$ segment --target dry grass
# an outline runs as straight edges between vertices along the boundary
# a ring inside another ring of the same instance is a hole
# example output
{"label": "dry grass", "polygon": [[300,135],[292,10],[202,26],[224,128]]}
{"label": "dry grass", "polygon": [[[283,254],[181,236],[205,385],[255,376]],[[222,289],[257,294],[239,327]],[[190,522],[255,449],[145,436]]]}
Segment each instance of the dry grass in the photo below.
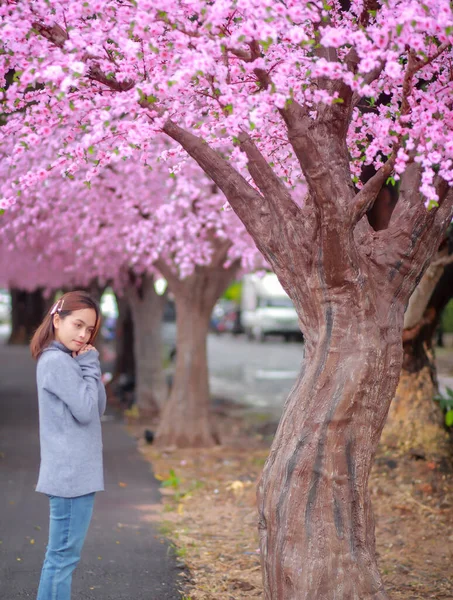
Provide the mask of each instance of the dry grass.
{"label": "dry grass", "polygon": [[[256,483],[268,452],[269,443],[238,420],[224,417],[221,421],[225,445],[209,450],[169,450],[161,452],[139,440],[139,449],[152,464],[155,473],[164,484],[161,517],[161,532],[173,542],[176,554],[189,571],[182,572],[182,588],[188,600],[235,600],[262,598],[262,586],[259,559],[255,493]],[[394,600],[453,600],[453,583],[451,577],[451,567],[453,556],[453,483],[451,473],[442,473],[437,464],[390,455],[382,448],[377,459],[370,483],[377,524],[376,532],[379,563],[388,590]],[[129,427],[138,438],[142,437],[143,426]]]}

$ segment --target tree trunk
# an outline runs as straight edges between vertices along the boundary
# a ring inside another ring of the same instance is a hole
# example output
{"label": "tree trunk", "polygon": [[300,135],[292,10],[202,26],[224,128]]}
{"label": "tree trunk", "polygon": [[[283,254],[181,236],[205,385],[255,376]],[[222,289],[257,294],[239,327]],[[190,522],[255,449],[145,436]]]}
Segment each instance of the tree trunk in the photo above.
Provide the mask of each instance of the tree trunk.
{"label": "tree trunk", "polygon": [[11,333],[8,342],[11,345],[15,345],[28,344],[35,331],[42,321],[45,314],[48,309],[48,300],[44,297],[42,288],[31,292],[15,288],[10,289],[11,299]]}
{"label": "tree trunk", "polygon": [[[219,442],[218,436],[211,418],[207,356],[207,339],[210,317],[216,301],[228,286],[238,267],[237,263],[228,269],[217,267],[196,267],[194,274],[182,281],[172,282],[171,286],[175,297],[177,322],[176,363],[175,375],[170,397],[164,409],[161,421],[156,434],[156,446],[209,447]],[[171,273],[162,266],[158,268],[168,280]]]}
{"label": "tree trunk", "polygon": [[134,336],[132,316],[128,300],[125,295],[120,296],[116,293],[116,298],[118,309],[118,317],[116,323],[115,342],[116,354],[113,378],[118,378],[122,373],[132,379],[135,375],[134,342]]}
{"label": "tree trunk", "polygon": [[166,299],[166,295],[159,296],[154,289],[154,277],[145,274],[138,289],[133,283],[127,291],[134,327],[134,351],[136,370],[135,393],[140,416],[147,418],[153,417],[160,413],[160,408],[165,400],[168,392],[163,369],[163,356],[161,332],[163,311]]}
{"label": "tree trunk", "polygon": [[450,451],[449,436],[444,426],[444,417],[438,403],[433,400],[437,391],[437,387],[430,366],[425,366],[420,370],[413,372],[402,370],[397,390],[389,411],[388,419],[383,431],[382,442],[385,446],[421,457],[438,459],[448,455]]}
{"label": "tree trunk", "polygon": [[[443,412],[433,399],[438,390],[433,338],[443,310],[453,292],[453,265],[448,265],[445,269],[441,266],[441,273],[437,273],[435,268],[429,267],[413,294],[405,315],[403,337],[403,365],[400,379],[382,436],[382,443],[390,448],[427,458],[438,459],[448,456],[451,451],[450,438],[445,429]],[[439,259],[439,254],[432,262]]]}
{"label": "tree trunk", "polygon": [[[381,325],[379,318],[365,310],[352,314],[352,303],[333,318],[327,313],[322,333],[316,341],[307,340],[307,350],[301,374],[289,397],[261,479],[258,491],[261,556],[267,600],[383,600],[387,598],[376,562],[373,514],[368,489],[368,478],[381,432],[398,379],[402,360],[401,331],[397,316],[393,316],[391,324]],[[355,298],[355,307],[361,302]]]}

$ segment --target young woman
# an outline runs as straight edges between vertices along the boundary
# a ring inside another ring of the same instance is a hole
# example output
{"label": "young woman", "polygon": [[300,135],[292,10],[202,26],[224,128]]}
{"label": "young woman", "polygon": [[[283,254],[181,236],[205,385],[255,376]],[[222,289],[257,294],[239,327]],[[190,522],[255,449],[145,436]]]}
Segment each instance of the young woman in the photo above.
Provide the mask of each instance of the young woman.
{"label": "young woman", "polygon": [[95,493],[104,489],[103,474],[101,419],[106,403],[106,393],[102,382],[98,351],[92,346],[100,326],[100,312],[97,303],[85,292],[75,291],[64,294],[46,316],[34,335],[30,346],[32,355],[37,361],[37,378],[41,456],[39,476],[36,490],[49,496],[50,504],[49,540],[39,586],[37,600],[70,600],[72,574],[78,563],[92,515]]}

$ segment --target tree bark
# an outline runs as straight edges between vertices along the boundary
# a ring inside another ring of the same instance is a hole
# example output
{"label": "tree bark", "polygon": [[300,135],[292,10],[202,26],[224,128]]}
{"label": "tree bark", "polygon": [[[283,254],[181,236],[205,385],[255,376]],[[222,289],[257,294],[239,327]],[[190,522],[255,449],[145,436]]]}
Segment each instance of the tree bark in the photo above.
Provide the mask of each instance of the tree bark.
{"label": "tree bark", "polygon": [[134,342],[134,336],[132,316],[128,300],[125,295],[121,295],[115,294],[118,308],[118,317],[116,323],[115,341],[116,355],[113,377],[116,379],[123,373],[132,379],[135,375]]}
{"label": "tree bark", "polygon": [[141,417],[150,418],[159,414],[162,405],[166,399],[168,391],[163,370],[163,356],[161,332],[163,311],[166,299],[166,294],[159,296],[154,289],[154,277],[150,275],[144,275],[138,288],[133,281],[127,289],[127,293],[134,327],[134,351],[136,370],[136,380],[135,387],[136,401]]}
{"label": "tree bark", "polygon": [[451,450],[449,435],[444,426],[444,417],[438,403],[433,400],[437,390],[437,386],[431,366],[425,366],[419,370],[413,372],[402,370],[395,396],[390,407],[388,418],[382,434],[382,443],[387,447],[423,458],[438,460],[449,455]]}
{"label": "tree bark", "polygon": [[196,267],[195,272],[184,280],[178,280],[165,265],[157,265],[165,278],[171,282],[171,288],[175,297],[177,325],[176,358],[176,366],[174,380],[169,400],[165,406],[157,432],[155,442],[157,446],[198,447],[210,447],[220,442],[211,417],[207,357],[207,337],[211,313],[216,301],[231,282],[238,268],[237,262],[226,270],[221,266],[222,260],[217,260],[212,267]]}
{"label": "tree bark", "polygon": [[11,299],[11,333],[8,342],[11,345],[25,345],[29,343],[35,331],[41,323],[49,307],[49,301],[44,297],[43,290],[40,288],[31,292],[15,288],[10,289]]}

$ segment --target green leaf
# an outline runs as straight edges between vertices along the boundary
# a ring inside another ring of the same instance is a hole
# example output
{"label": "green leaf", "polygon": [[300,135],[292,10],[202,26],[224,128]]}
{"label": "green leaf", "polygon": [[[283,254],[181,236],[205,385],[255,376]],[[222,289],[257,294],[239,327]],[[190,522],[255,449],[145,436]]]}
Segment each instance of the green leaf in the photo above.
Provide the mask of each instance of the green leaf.
{"label": "green leaf", "polygon": [[5,213],[5,209],[0,209],[0,216],[1,216]]}
{"label": "green leaf", "polygon": [[451,427],[453,426],[453,410],[450,410],[446,413],[445,418],[445,422],[446,426]]}
{"label": "green leaf", "polygon": [[94,146],[90,145],[87,149],[87,152],[90,154],[94,154]]}
{"label": "green leaf", "polygon": [[268,50],[273,41],[272,38],[267,38],[267,40],[260,40],[259,43],[263,48],[266,52]]}

